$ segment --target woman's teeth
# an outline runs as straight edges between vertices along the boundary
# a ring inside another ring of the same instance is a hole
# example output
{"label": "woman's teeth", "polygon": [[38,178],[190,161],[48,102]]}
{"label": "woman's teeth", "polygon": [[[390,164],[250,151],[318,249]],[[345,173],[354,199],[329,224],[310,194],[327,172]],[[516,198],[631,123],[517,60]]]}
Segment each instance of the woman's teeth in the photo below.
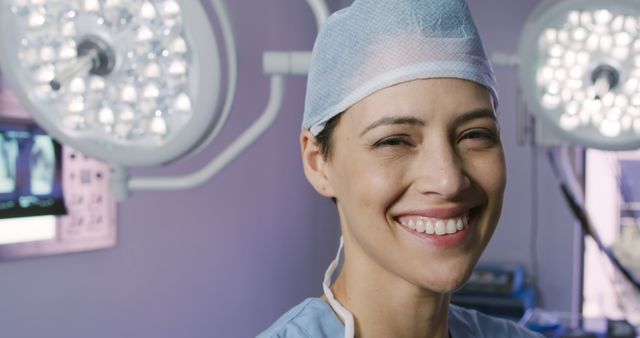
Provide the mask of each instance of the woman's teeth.
{"label": "woman's teeth", "polygon": [[403,225],[420,233],[433,234],[440,236],[449,234],[453,234],[464,229],[464,227],[468,225],[468,214],[462,215],[464,216],[447,219],[441,219],[422,217],[410,217],[404,218],[399,222]]}

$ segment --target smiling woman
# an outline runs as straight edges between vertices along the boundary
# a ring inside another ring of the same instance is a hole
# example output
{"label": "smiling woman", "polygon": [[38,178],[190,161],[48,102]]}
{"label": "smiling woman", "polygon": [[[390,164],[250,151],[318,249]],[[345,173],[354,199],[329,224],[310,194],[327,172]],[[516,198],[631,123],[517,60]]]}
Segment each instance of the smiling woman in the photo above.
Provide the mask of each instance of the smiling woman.
{"label": "smiling woman", "polygon": [[[325,279],[325,295],[321,298],[309,298],[286,314],[259,337],[531,337],[538,336],[509,322],[450,305],[450,294],[467,280],[494,231],[500,214],[506,179],[505,161],[495,111],[498,102],[492,72],[464,1],[394,1],[356,0],[352,6],[333,15],[316,42],[308,84],[303,130],[300,137],[305,175],[317,192],[336,201],[343,236],[344,264],[333,286],[329,285],[339,257],[331,264]],[[346,38],[352,47],[343,49]],[[389,39],[391,31],[398,39]]]}
{"label": "smiling woman", "polygon": [[[323,195],[336,198],[345,242],[345,261],[343,269],[334,287],[335,297],[346,299],[343,305],[355,311],[347,295],[349,289],[363,292],[365,288],[382,289],[382,284],[395,290],[413,290],[409,298],[424,296],[424,290],[435,291],[439,297],[460,287],[468,277],[492,234],[498,219],[505,183],[505,165],[494,114],[477,113],[492,111],[491,97],[484,87],[465,80],[453,79],[424,79],[399,84],[379,91],[358,102],[344,113],[333,134],[335,146],[330,160],[325,160],[309,131],[302,134],[304,169],[311,183]],[[381,306],[391,300],[384,300],[384,293],[378,293],[379,297],[367,301],[381,301]],[[456,100],[450,100],[448,93],[456,93]],[[398,302],[398,293],[394,291],[391,295]]]}

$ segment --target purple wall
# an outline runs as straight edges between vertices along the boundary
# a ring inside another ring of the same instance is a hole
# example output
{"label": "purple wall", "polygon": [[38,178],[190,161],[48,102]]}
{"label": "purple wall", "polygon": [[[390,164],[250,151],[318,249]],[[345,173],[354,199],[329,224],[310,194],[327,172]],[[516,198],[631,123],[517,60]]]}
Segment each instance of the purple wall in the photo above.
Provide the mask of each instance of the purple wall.
{"label": "purple wall", "polygon": [[[298,138],[304,95],[305,77],[287,78],[284,107],[273,128],[259,141],[213,180],[202,187],[182,192],[137,193],[120,206],[118,247],[108,250],[11,262],[0,264],[0,336],[16,338],[49,337],[57,338],[170,337],[252,337],[267,326],[288,308],[309,296],[320,295],[322,273],[336,250],[339,230],[333,205],[314,193],[304,178],[300,164]],[[240,56],[240,73],[238,95],[232,116],[219,141],[202,153],[181,163],[165,168],[137,172],[171,174],[198,168],[255,118],[266,105],[269,81],[261,72],[261,53],[265,50],[310,50],[316,31],[312,14],[303,0],[227,1],[235,26]],[[531,150],[516,145],[514,131],[516,71],[507,69],[496,69],[502,97],[501,118],[510,179],[501,224],[484,258],[488,260],[515,261],[530,264],[529,245],[532,214]],[[539,157],[539,278],[545,305],[552,309],[569,310],[573,223],[553,184],[547,164]],[[487,0],[469,0],[488,51],[514,52],[521,25],[537,1]],[[336,10],[351,1],[330,1],[331,10]]]}

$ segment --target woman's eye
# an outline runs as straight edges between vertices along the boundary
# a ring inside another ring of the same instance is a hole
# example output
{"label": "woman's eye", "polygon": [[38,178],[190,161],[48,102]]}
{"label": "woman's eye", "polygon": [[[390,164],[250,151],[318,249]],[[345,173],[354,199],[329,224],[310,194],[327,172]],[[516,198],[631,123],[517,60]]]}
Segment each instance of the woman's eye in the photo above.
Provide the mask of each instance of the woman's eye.
{"label": "woman's eye", "polygon": [[497,136],[495,132],[490,130],[482,129],[472,129],[462,134],[459,141],[469,140],[475,142],[483,142],[486,144],[494,144],[497,140]]}
{"label": "woman's eye", "polygon": [[380,140],[373,145],[376,147],[381,147],[402,146],[411,146],[413,145],[410,140],[406,137],[400,136],[391,136],[393,137],[388,137],[381,140]]}

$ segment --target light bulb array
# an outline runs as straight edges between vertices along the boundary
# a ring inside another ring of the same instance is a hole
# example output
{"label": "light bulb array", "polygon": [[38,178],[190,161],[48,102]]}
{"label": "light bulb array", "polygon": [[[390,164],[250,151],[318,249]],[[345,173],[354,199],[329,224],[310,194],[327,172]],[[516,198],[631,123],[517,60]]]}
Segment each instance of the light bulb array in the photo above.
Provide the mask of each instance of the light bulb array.
{"label": "light bulb array", "polygon": [[604,9],[597,10],[569,11],[563,23],[553,28],[547,28],[539,35],[538,42],[539,62],[540,66],[537,71],[537,94],[542,107],[557,114],[557,120],[561,128],[569,131],[581,128],[593,128],[602,136],[612,138],[625,134],[640,135],[640,22],[638,17],[617,13]]}
{"label": "light bulb array", "polygon": [[[184,36],[182,11],[176,0],[149,0],[135,1],[113,0],[12,0],[11,12],[20,19],[22,26],[15,29],[20,36],[20,44],[16,51],[22,67],[30,77],[33,85],[32,98],[50,107],[55,119],[62,121],[62,127],[67,132],[79,136],[86,135],[125,146],[132,144],[143,147],[155,147],[166,142],[186,125],[192,114],[192,98],[189,94],[189,69],[190,51]],[[103,41],[113,49],[115,67],[107,74],[97,74],[87,71],[61,82],[59,89],[52,88],[51,82],[67,70],[77,65],[82,56],[78,45],[85,39],[97,39]]]}

